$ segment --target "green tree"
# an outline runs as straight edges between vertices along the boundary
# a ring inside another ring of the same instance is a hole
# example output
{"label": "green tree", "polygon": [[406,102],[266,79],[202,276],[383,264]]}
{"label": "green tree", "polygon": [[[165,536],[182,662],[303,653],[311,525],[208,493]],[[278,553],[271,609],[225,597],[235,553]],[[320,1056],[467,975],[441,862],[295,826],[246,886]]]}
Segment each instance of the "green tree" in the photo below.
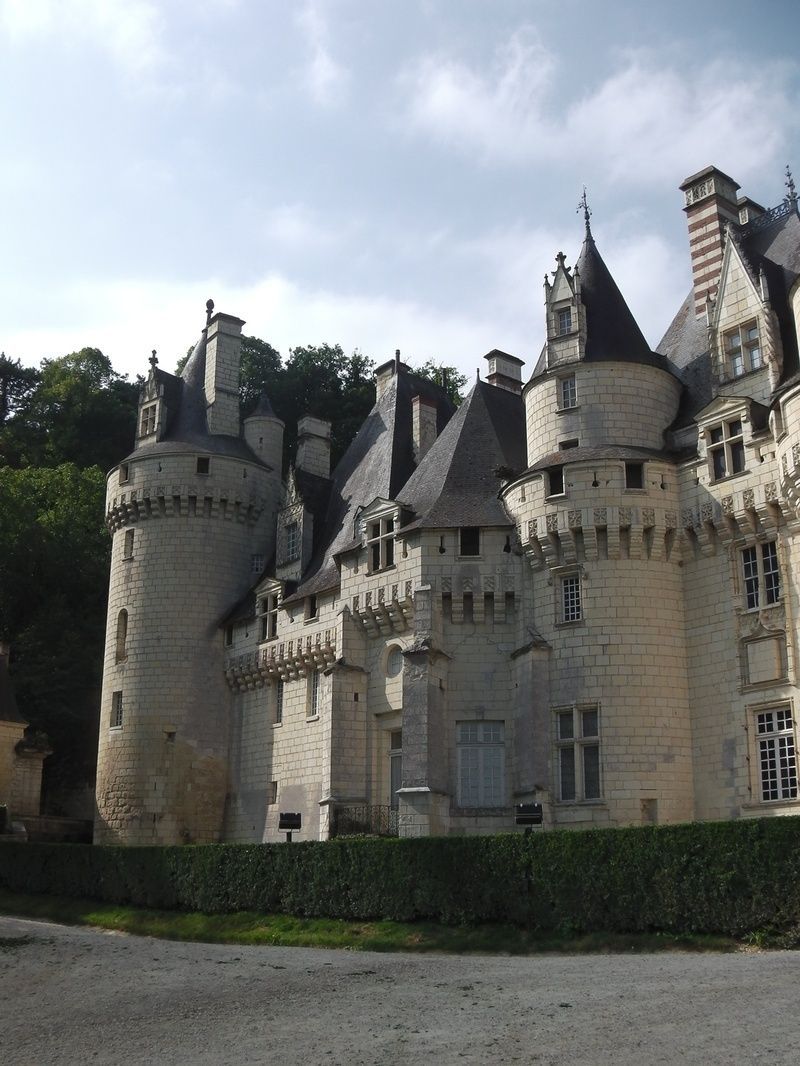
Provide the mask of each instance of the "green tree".
{"label": "green tree", "polygon": [[82,467],[97,465],[107,471],[130,450],[134,435],[139,387],[114,371],[108,358],[97,348],[85,348],[68,355],[42,361],[36,385],[18,404],[13,417],[7,419],[0,435],[0,452],[10,466],[55,466],[72,461]]}
{"label": "green tree", "polygon": [[0,353],[0,428],[4,425],[7,419],[14,414],[18,407],[24,403],[36,387],[39,380],[39,373],[34,367],[24,367],[19,359],[13,360],[7,357],[4,353]]}
{"label": "green tree", "polygon": [[98,467],[81,470],[71,463],[53,468],[23,469],[0,468],[0,637],[12,643],[12,672],[21,712],[32,726],[47,732],[56,753],[45,763],[47,781],[92,781],[96,757],[97,725],[103,657],[110,541],[103,527],[105,477]]}
{"label": "green tree", "polygon": [[443,387],[454,406],[459,406],[463,398],[462,393],[468,382],[468,378],[454,367],[438,363],[430,357],[422,366],[413,368],[413,373]]}

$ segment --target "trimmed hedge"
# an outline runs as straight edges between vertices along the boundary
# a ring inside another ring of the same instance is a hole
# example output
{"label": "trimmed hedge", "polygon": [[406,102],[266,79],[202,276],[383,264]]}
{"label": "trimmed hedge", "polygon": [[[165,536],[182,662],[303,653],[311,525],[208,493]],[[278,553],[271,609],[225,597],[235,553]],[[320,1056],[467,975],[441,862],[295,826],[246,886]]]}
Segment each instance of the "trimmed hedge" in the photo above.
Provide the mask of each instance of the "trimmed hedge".
{"label": "trimmed hedge", "polygon": [[703,932],[739,936],[758,930],[785,931],[800,928],[800,817],[519,835],[407,839],[339,839],[323,843],[162,847],[118,847],[59,844],[4,844],[0,849],[0,885],[12,891],[62,895],[157,908],[220,913],[242,910],[355,919],[433,920],[444,923],[509,922],[534,929],[570,932]]}

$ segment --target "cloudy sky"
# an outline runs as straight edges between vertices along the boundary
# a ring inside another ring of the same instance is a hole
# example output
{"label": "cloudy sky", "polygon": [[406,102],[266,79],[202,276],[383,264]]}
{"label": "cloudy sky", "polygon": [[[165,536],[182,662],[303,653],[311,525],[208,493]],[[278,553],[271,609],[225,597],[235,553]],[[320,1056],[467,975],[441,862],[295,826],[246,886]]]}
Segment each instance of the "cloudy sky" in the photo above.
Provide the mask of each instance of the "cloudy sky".
{"label": "cloudy sky", "polygon": [[0,0],[0,113],[2,117],[0,350],[29,364],[88,345],[101,347],[121,373],[143,372],[152,347],[167,370],[198,335],[207,297],[285,353],[294,345],[338,342],[382,362],[399,347],[412,364],[432,357],[474,374],[484,352],[498,346],[532,363],[543,343],[542,279],[560,249],[574,262],[584,227],[575,207],[586,184],[596,241],[652,346],[656,344],[691,283],[679,182],[712,161],[740,182],[745,193],[769,207],[782,200],[784,166],[791,161],[800,184],[800,5],[790,0],[652,3],[643,0],[181,0]]}

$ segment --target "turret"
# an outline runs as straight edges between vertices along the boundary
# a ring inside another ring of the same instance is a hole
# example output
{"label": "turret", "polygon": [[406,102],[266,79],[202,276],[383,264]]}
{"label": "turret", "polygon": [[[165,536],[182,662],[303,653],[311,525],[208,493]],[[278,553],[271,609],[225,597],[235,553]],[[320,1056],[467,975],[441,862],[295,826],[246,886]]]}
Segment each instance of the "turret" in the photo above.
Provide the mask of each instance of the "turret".
{"label": "turret", "polygon": [[244,438],[251,449],[264,463],[279,473],[282,467],[284,424],[275,414],[266,393],[262,393],[256,408],[244,421]]}
{"label": "turret", "polygon": [[[95,840],[102,842],[168,844],[219,840],[226,792],[231,695],[224,679],[223,636],[217,624],[250,587],[255,573],[274,549],[274,523],[280,492],[280,462],[267,463],[266,452],[276,458],[278,422],[261,414],[262,425],[271,425],[272,438],[262,458],[240,434],[238,410],[233,410],[233,367],[238,367],[237,327],[242,320],[219,314],[210,320],[179,378],[157,369],[153,361],[145,391],[143,412],[150,401],[161,406],[154,431],[138,434],[135,450],[108,475],[106,523],[113,539],[98,764]],[[250,423],[252,441],[259,417]]]}

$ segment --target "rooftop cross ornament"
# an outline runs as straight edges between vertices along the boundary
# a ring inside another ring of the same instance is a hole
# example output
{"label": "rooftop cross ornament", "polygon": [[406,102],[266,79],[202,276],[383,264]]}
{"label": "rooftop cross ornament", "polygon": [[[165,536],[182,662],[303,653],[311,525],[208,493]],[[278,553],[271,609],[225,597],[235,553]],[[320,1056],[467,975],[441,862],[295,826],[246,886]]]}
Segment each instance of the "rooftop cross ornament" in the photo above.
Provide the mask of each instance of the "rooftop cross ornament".
{"label": "rooftop cross ornament", "polygon": [[592,214],[591,210],[588,205],[586,187],[584,184],[582,196],[575,213],[583,211],[585,226],[585,233],[587,238],[591,238],[590,218]]}
{"label": "rooftop cross ornament", "polygon": [[150,357],[148,361],[154,371],[158,363],[157,354],[156,349],[153,349]]}
{"label": "rooftop cross ornament", "polygon": [[786,178],[785,184],[788,191],[785,201],[790,204],[797,204],[798,197],[792,173],[788,163],[787,163],[785,172]]}

